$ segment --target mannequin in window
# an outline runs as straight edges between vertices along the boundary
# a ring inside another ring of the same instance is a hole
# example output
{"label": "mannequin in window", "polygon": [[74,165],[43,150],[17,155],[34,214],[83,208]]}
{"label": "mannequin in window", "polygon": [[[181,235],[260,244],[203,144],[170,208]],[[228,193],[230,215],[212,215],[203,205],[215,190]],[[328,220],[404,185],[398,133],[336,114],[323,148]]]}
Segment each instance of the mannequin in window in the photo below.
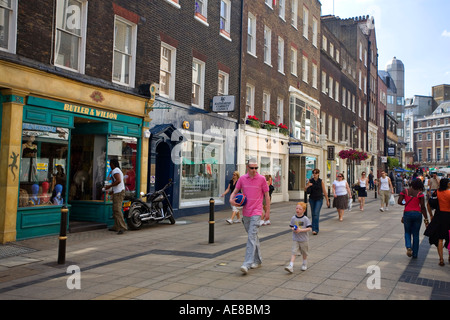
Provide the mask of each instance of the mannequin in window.
{"label": "mannequin in window", "polygon": [[61,184],[57,184],[54,189],[53,192],[51,200],[52,203],[56,205],[62,205],[64,202],[62,195],[63,187]]}
{"label": "mannequin in window", "polygon": [[32,205],[38,205],[40,204],[40,200],[38,196],[39,189],[39,185],[37,184],[33,184],[31,187],[31,195],[29,199],[29,204]]}
{"label": "mannequin in window", "polygon": [[[35,136],[27,136],[26,142],[22,144],[22,159],[23,159],[21,167],[21,176],[25,178],[24,180],[30,182],[38,182],[37,171],[37,145],[33,143],[35,140]],[[25,161],[26,158],[29,161]]]}
{"label": "mannequin in window", "polygon": [[37,155],[37,146],[38,145],[34,144],[35,138],[35,136],[28,136],[26,142],[22,144],[22,157],[25,158],[35,158]]}
{"label": "mannequin in window", "polygon": [[50,202],[50,197],[48,191],[50,186],[49,182],[45,181],[41,184],[42,190],[40,202],[42,204],[49,204]]}

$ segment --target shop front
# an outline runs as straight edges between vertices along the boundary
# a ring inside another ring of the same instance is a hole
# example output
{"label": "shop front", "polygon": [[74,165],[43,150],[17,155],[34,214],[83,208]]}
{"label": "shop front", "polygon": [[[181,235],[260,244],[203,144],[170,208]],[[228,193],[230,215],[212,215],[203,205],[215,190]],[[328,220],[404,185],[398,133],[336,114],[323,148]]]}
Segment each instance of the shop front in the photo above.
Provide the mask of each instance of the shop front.
{"label": "shop front", "polygon": [[[146,190],[146,183],[142,184],[142,177],[147,175],[147,156],[142,155],[148,152],[148,139],[141,137],[149,123],[145,122],[145,100],[138,97],[104,91],[65,79],[43,77],[42,81],[50,85],[46,95],[41,90],[34,73],[32,86],[25,91],[11,88],[0,90],[2,154],[0,166],[2,173],[0,180],[0,234],[2,243],[45,235],[56,234],[60,231],[61,208],[66,205],[69,209],[69,224],[75,221],[84,221],[100,223],[106,227],[113,225],[112,212],[112,203],[109,195],[102,191],[103,186],[111,181],[109,161],[114,158],[118,160],[125,177],[126,191],[129,195]],[[113,101],[115,97],[122,105],[117,107],[114,102],[109,107],[83,98],[75,100],[73,95],[82,96],[84,92],[94,93],[107,101]],[[130,113],[138,104],[140,112]],[[22,80],[32,75],[24,72]],[[8,83],[12,88],[18,83]],[[60,90],[64,85],[67,90]],[[62,91],[67,93],[64,97]]]}

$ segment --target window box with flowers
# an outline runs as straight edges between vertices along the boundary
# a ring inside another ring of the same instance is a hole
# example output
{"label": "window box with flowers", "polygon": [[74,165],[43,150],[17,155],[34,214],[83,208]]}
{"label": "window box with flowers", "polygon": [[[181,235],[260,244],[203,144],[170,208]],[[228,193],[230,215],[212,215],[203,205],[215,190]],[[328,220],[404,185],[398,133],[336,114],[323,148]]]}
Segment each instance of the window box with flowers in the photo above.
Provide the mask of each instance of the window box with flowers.
{"label": "window box with flowers", "polygon": [[281,122],[278,126],[279,130],[280,133],[286,136],[290,135],[289,134],[289,130],[287,126],[282,123]]}
{"label": "window box with flowers", "polygon": [[247,117],[246,124],[250,125],[250,126],[258,129],[261,128],[261,124],[258,118],[257,117],[253,115],[250,115]]}
{"label": "window box with flowers", "polygon": [[269,131],[275,129],[276,129],[276,125],[273,121],[269,120],[268,120],[264,121],[264,123],[263,128],[268,130]]}

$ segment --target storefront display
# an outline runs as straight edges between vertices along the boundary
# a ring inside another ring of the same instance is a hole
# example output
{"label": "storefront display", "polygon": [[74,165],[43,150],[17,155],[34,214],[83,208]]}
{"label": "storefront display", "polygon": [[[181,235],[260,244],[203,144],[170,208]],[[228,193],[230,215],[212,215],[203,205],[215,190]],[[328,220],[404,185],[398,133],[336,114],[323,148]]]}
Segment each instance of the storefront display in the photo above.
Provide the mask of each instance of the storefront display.
{"label": "storefront display", "polygon": [[68,149],[69,130],[65,128],[27,123],[23,123],[22,140],[22,155],[20,164],[19,207],[42,206],[56,204],[50,200],[56,195],[55,187],[59,184],[62,189],[60,193],[62,198],[64,198],[65,181],[62,180],[62,175],[67,165]]}

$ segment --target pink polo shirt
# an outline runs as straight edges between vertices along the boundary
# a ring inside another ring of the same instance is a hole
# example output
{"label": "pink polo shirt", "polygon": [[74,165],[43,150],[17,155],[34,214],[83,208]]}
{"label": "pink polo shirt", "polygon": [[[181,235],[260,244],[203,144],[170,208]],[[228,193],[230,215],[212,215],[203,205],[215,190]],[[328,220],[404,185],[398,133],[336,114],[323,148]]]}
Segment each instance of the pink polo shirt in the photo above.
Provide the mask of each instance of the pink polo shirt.
{"label": "pink polo shirt", "polygon": [[265,192],[270,191],[264,176],[258,173],[252,178],[247,174],[241,176],[236,184],[235,189],[242,190],[243,194],[247,197],[247,202],[243,209],[243,215],[247,217],[257,215],[261,215],[263,210],[263,201]]}

